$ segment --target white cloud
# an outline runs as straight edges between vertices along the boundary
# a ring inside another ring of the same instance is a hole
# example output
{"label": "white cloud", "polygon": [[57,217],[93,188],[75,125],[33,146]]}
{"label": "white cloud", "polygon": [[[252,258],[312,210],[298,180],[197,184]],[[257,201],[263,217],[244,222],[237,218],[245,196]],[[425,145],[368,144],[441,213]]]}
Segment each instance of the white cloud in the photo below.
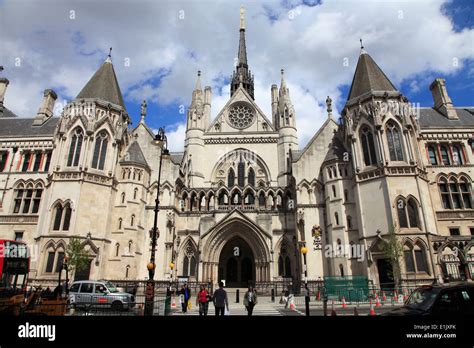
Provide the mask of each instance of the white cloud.
{"label": "white cloud", "polygon": [[[36,113],[44,88],[54,88],[64,100],[73,98],[102,62],[111,45],[115,69],[125,98],[138,103],[145,98],[164,105],[172,103],[188,105],[196,79],[196,70],[203,70],[202,82],[213,87],[212,116],[216,115],[229,98],[229,87],[223,85],[223,77],[231,75],[238,46],[239,4],[216,0],[214,6],[203,6],[200,2],[178,1],[159,2],[144,0],[135,5],[123,0],[111,1],[90,6],[90,2],[49,0],[28,2],[28,6],[19,5],[18,1],[8,0],[0,3],[0,12],[4,14],[0,28],[0,57],[10,84],[5,101],[7,106],[22,116],[30,116]],[[454,32],[451,20],[442,14],[441,7],[445,1],[439,0],[386,2],[354,1],[324,1],[319,5],[311,7],[302,5],[297,1],[282,3],[278,1],[244,1],[247,11],[247,48],[249,65],[255,75],[256,101],[270,119],[270,85],[280,81],[280,69],[284,68],[297,116],[301,149],[325,119],[325,98],[330,94],[334,106],[343,104],[345,96],[341,95],[340,87],[351,83],[359,51],[359,38],[363,38],[365,48],[397,86],[404,80],[423,73],[450,74],[458,70],[466,59],[473,59],[474,29]],[[184,138],[184,124],[172,126],[173,147]],[[410,87],[422,89],[429,87],[422,78]],[[24,61],[22,67],[13,67],[18,56]],[[343,66],[344,59],[348,59],[350,66]],[[71,11],[75,12],[75,19],[70,19]],[[268,13],[276,17],[270,21]],[[158,84],[157,76],[164,76]]]}

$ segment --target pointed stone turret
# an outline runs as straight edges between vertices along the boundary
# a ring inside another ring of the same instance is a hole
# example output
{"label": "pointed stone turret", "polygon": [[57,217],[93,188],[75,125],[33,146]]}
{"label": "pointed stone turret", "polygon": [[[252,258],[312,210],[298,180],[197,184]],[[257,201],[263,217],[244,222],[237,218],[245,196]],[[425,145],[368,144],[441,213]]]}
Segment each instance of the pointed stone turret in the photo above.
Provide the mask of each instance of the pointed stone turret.
{"label": "pointed stone turret", "polygon": [[110,54],[100,68],[96,72],[77,96],[76,99],[100,99],[120,106],[125,109],[123,98],[118,82],[111,59]]}
{"label": "pointed stone turret", "polygon": [[359,58],[352,83],[348,97],[347,103],[353,103],[360,99],[373,95],[378,96],[382,96],[386,93],[391,96],[398,96],[400,93],[380,68],[362,46]]}
{"label": "pointed stone turret", "polygon": [[254,100],[254,79],[248,67],[247,58],[245,36],[245,19],[244,14],[245,12],[243,7],[241,7],[240,14],[240,33],[238,54],[237,65],[235,69],[231,78],[231,97],[241,85],[247,92]]}
{"label": "pointed stone turret", "polygon": [[278,96],[277,110],[275,120],[275,127],[279,133],[279,138],[277,147],[278,155],[279,170],[278,181],[280,185],[288,185],[290,181],[291,171],[289,160],[291,151],[298,150],[298,142],[295,117],[295,111],[291,101],[288,87],[287,87],[283,69],[281,69],[281,81]]}
{"label": "pointed stone turret", "polygon": [[204,93],[201,88],[201,71],[198,71],[197,81],[192,96],[191,104],[188,110],[185,143],[185,163],[189,164],[186,170],[187,170],[188,184],[197,185],[201,188],[204,183],[204,178],[203,174],[205,165],[203,161],[199,160],[193,161],[192,158],[201,159],[203,158],[204,141],[203,136],[205,131],[209,124],[210,112],[210,102],[211,94],[210,87],[206,87]]}

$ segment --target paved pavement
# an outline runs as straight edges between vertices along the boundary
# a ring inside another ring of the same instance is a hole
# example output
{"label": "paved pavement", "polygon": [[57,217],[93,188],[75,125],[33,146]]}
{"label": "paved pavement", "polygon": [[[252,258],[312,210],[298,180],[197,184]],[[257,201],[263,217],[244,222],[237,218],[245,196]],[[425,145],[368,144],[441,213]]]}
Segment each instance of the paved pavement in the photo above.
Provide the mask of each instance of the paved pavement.
{"label": "paved pavement", "polygon": [[[284,304],[279,304],[278,299],[272,303],[270,297],[260,297],[258,304],[254,307],[253,316],[305,316],[305,305],[297,303],[294,309],[285,308]],[[349,304],[344,308],[342,308],[342,303],[334,304],[334,310],[337,316],[355,316],[354,308],[356,308],[357,315],[361,316],[365,316],[369,315],[370,309],[370,304],[365,303],[361,304]],[[193,308],[186,313],[182,313],[180,305],[178,300],[175,310],[173,307],[171,315],[176,316],[199,316],[198,308],[193,300]],[[247,313],[242,303],[235,303],[235,300],[229,304],[230,316],[246,316]],[[314,301],[310,303],[310,315],[315,316],[324,316],[322,302],[318,301]],[[374,308],[376,315],[385,313],[399,306],[388,303]],[[211,302],[209,305],[208,315],[215,315],[214,305]],[[333,307],[332,303],[328,303],[327,315],[331,316]]]}

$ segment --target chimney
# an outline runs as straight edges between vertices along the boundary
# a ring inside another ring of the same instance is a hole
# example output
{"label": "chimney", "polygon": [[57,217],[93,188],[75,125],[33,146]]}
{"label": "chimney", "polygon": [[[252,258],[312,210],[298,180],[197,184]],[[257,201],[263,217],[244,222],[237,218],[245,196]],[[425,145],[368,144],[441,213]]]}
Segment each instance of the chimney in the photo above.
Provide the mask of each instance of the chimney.
{"label": "chimney", "polygon": [[0,78],[0,114],[3,114],[3,108],[4,98],[9,81],[7,78],[1,77]]}
{"label": "chimney", "polygon": [[430,86],[430,90],[431,90],[434,102],[434,108],[440,112],[449,119],[454,120],[458,119],[457,113],[447,92],[446,86],[445,79],[441,78],[436,78]]}
{"label": "chimney", "polygon": [[49,118],[53,116],[53,111],[55,102],[57,98],[57,94],[51,89],[46,89],[44,92],[44,96],[41,104],[38,110],[37,115],[33,123],[34,126],[40,126],[44,124]]}

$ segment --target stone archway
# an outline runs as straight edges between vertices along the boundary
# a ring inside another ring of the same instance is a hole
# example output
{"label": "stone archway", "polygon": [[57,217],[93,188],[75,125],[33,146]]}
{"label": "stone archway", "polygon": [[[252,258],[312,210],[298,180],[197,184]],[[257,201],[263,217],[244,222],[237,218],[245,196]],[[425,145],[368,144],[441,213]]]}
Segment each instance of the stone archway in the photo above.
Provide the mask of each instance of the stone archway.
{"label": "stone archway", "polygon": [[221,252],[219,259],[219,265],[218,280],[225,280],[226,286],[229,287],[246,287],[249,285],[254,285],[255,281],[255,265],[253,252],[247,242],[238,236],[235,236],[226,243]]}
{"label": "stone archway", "polygon": [[[236,266],[236,286],[247,286],[249,281],[253,284],[270,281],[272,276],[270,250],[271,236],[261,229],[261,228],[239,212],[235,212],[215,226],[202,237],[202,244],[201,263],[202,271],[200,274],[200,281],[213,282],[215,285],[220,279],[225,279],[228,260],[233,252],[233,242],[238,243],[234,246],[240,246],[239,250],[243,253]],[[234,267],[231,263],[230,268]]]}

